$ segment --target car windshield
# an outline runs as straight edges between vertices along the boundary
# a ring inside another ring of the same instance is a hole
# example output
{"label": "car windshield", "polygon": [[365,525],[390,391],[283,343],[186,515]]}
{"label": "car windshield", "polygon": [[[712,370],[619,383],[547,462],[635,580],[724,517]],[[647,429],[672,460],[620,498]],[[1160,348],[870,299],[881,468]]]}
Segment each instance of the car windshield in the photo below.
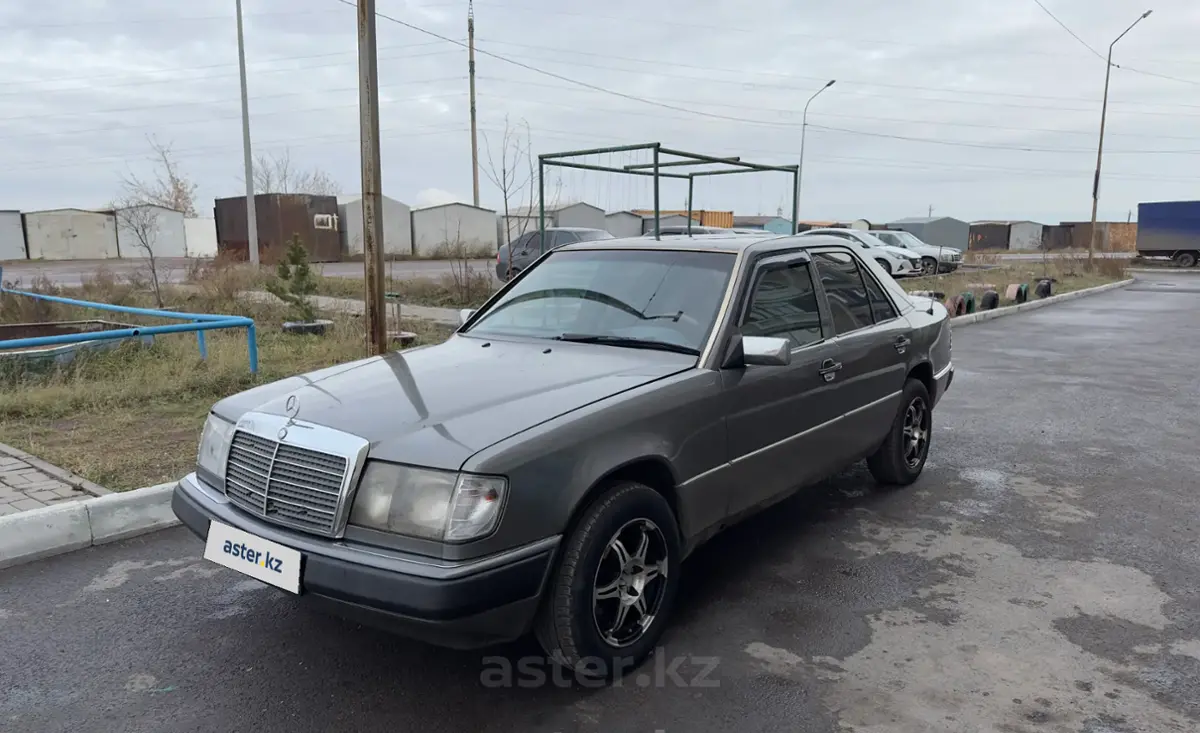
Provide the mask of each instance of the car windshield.
{"label": "car windshield", "polygon": [[464,333],[481,336],[509,336],[597,342],[634,348],[651,348],[699,354],[709,335],[729,280],[735,259],[733,253],[630,249],[568,250],[556,251],[528,272],[477,318]]}
{"label": "car windshield", "polygon": [[890,232],[872,232],[872,235],[879,239],[884,243],[888,245],[895,246],[907,249],[907,246],[903,239]]}

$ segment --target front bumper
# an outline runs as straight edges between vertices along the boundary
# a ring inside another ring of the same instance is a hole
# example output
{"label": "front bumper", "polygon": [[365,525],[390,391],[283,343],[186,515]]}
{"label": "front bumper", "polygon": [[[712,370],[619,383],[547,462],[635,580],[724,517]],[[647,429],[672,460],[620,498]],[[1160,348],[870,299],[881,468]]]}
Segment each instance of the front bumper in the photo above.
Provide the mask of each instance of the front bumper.
{"label": "front bumper", "polygon": [[202,540],[207,538],[210,522],[214,520],[301,552],[300,598],[334,614],[437,645],[463,649],[482,647],[523,637],[531,627],[560,537],[556,536],[506,552],[472,561],[445,561],[347,541],[315,537],[262,521],[231,505],[224,496],[190,474],[176,485],[171,506],[178,519]]}

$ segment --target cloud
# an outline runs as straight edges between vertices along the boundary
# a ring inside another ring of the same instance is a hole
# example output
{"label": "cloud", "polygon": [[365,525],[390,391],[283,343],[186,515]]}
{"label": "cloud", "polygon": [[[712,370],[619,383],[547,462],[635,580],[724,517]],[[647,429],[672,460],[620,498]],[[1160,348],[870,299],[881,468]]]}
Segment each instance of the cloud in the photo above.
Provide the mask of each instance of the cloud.
{"label": "cloud", "polygon": [[[577,7],[545,0],[477,0],[476,5],[479,159],[498,158],[505,123],[528,122],[533,154],[643,142],[776,164],[798,163],[804,104],[830,78],[838,81],[809,106],[800,214],[807,218],[865,218],[878,221],[935,210],[964,218],[1080,219],[1088,217],[1104,65],[1030,0],[991,4],[917,0],[899,4],[874,0],[818,5],[762,0],[749,6],[706,0],[669,0],[653,5],[626,0]],[[89,205],[111,198],[122,172],[147,172],[148,134],[171,143],[205,199],[239,194],[242,151],[236,38],[232,3],[200,0],[175,8],[150,0],[65,0],[0,10],[0,209]],[[254,152],[289,151],[298,165],[325,169],[352,192],[360,181],[355,11],[332,0],[248,4],[244,23]],[[1166,78],[1200,81],[1200,52],[1190,31],[1200,23],[1200,6],[1190,0],[1160,0],[1153,14],[1117,45],[1112,78],[1100,216],[1123,221],[1139,201],[1194,198],[1200,175],[1200,86]],[[378,22],[384,191],[392,197],[419,203],[431,191],[471,191],[471,167],[466,50],[381,18]],[[696,183],[696,207],[754,213],[787,209],[792,187],[786,174],[711,177]],[[561,168],[550,178],[564,199],[585,199],[612,210],[652,206],[653,187],[647,179]],[[1047,0],[1043,3],[1090,45],[1101,50],[1141,12],[1118,0]],[[380,12],[455,40],[466,36],[465,4],[459,0],[379,0]],[[624,165],[650,160],[645,152],[586,157],[582,162]],[[663,206],[682,206],[687,184],[662,181]],[[481,174],[483,205],[501,207],[500,192]]]}

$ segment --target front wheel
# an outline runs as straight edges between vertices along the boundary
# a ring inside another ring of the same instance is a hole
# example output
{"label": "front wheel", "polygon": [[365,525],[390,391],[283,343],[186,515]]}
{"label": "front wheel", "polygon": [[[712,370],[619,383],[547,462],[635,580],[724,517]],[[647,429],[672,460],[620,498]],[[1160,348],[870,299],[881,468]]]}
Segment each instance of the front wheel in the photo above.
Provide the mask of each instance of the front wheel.
{"label": "front wheel", "polygon": [[929,276],[938,274],[939,266],[937,260],[931,257],[926,257],[921,259],[921,271],[923,276]]}
{"label": "front wheel", "polygon": [[887,260],[881,259],[876,259],[876,261],[884,270],[887,274],[892,275],[892,268],[890,264]]}
{"label": "front wheel", "polygon": [[584,677],[596,679],[614,679],[640,665],[653,651],[666,626],[678,587],[681,550],[675,517],[663,496],[649,487],[634,481],[612,483],[588,508],[567,539],[535,625],[535,635],[550,659]]}
{"label": "front wheel", "polygon": [[868,458],[868,467],[874,478],[881,484],[902,486],[911,484],[920,476],[928,455],[932,430],[932,402],[927,388],[920,380],[909,378],[904,387],[900,407],[886,438],[877,451]]}
{"label": "front wheel", "polygon": [[1185,268],[1195,266],[1197,263],[1197,253],[1189,251],[1182,251],[1175,254],[1173,258],[1173,263],[1178,267]]}

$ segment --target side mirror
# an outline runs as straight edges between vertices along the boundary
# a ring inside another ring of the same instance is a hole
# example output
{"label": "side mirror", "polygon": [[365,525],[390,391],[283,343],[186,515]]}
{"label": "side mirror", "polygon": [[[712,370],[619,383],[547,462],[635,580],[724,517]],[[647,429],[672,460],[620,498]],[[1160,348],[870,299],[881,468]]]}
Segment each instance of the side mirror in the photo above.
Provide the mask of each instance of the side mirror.
{"label": "side mirror", "polygon": [[463,325],[473,316],[476,311],[473,309],[461,309],[458,313],[458,318],[459,326]]}
{"label": "side mirror", "polygon": [[743,363],[747,365],[772,366],[786,366],[790,364],[791,348],[791,342],[786,338],[743,336],[742,341]]}

